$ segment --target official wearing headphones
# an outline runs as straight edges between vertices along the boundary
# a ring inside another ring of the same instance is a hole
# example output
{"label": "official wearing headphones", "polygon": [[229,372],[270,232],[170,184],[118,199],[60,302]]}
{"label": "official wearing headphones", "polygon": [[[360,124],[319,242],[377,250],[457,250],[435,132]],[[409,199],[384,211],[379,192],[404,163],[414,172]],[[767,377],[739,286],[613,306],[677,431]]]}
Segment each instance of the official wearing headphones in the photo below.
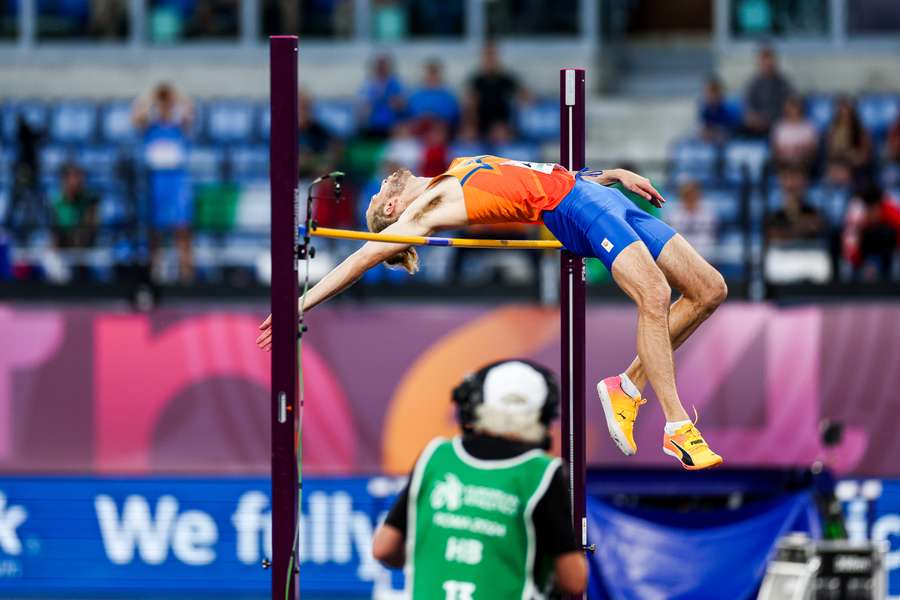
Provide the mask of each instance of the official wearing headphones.
{"label": "official wearing headphones", "polygon": [[456,386],[452,397],[463,434],[450,440],[438,438],[429,443],[418,459],[408,482],[373,539],[373,556],[391,568],[405,566],[408,597],[418,599],[470,600],[504,598],[542,599],[555,592],[582,594],[587,580],[587,563],[572,527],[567,480],[559,459],[546,453],[550,446],[549,426],[558,415],[559,391],[554,375],[549,370],[528,360],[503,360],[485,366]]}

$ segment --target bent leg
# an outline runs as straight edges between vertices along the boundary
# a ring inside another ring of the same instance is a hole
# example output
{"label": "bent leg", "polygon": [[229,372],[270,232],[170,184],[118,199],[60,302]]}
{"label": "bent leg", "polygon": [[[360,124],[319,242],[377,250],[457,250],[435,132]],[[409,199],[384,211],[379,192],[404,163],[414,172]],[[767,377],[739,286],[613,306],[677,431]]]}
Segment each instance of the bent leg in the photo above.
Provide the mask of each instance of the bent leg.
{"label": "bent leg", "polygon": [[688,416],[679,399],[675,383],[673,353],[669,329],[669,304],[671,297],[671,289],[664,274],[654,261],[647,247],[642,242],[634,242],[621,250],[612,265],[612,275],[619,287],[636,303],[638,311],[637,350],[643,375],[650,382],[662,406],[667,422],[687,420]]}
{"label": "bent leg", "polygon": [[[675,235],[664,246],[657,259],[656,263],[670,285],[681,292],[682,296],[670,306],[668,324],[672,350],[676,350],[712,313],[727,297],[727,287],[720,273],[698,254],[694,248],[680,235]],[[643,390],[647,383],[648,377],[642,360],[639,355],[634,360],[626,373],[639,390]]]}

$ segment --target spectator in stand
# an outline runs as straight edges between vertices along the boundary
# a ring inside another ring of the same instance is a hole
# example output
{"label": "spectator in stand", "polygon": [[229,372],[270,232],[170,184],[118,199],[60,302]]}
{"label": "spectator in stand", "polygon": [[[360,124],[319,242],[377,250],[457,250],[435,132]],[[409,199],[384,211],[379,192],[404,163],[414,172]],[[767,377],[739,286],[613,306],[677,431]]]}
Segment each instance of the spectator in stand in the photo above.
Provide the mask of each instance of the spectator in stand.
{"label": "spectator in stand", "polygon": [[886,150],[887,154],[886,157],[889,162],[900,165],[900,114],[890,127],[887,138]]}
{"label": "spectator in stand", "polygon": [[360,91],[360,116],[364,135],[375,138],[383,139],[389,136],[394,126],[399,122],[406,108],[405,92],[399,77],[395,74],[392,60],[386,53],[376,57],[373,62],[371,75],[365,82]]}
{"label": "spectator in stand", "polygon": [[849,164],[856,180],[860,180],[869,176],[872,165],[872,140],[868,133],[865,129],[853,104],[848,98],[841,98],[838,102],[834,116],[826,134],[826,155],[829,162],[836,161],[843,161]]}
{"label": "spectator in stand", "polygon": [[708,141],[716,143],[722,142],[732,135],[739,124],[736,110],[727,101],[724,94],[724,88],[720,80],[715,77],[711,77],[706,82],[699,108],[699,117],[701,125],[701,137]]}
{"label": "spectator in stand", "polygon": [[853,267],[857,276],[869,280],[879,277],[886,279],[890,277],[896,250],[900,239],[900,205],[886,194],[878,185],[869,182],[851,201],[846,214],[842,240],[843,244],[844,256]]}
{"label": "spectator in stand", "polygon": [[300,92],[298,96],[299,148],[299,177],[304,178],[314,178],[324,173],[334,170],[338,163],[340,152],[340,145],[338,141],[320,122],[316,120],[312,110],[312,100],[308,94]]}
{"label": "spectator in stand", "polygon": [[806,200],[807,186],[807,175],[801,168],[794,166],[782,167],[779,177],[782,204],[781,208],[768,216],[766,222],[766,233],[770,240],[784,242],[810,240],[825,240],[826,224],[820,212]]}
{"label": "spectator in stand", "polygon": [[486,146],[482,141],[479,134],[477,123],[473,115],[463,119],[461,123],[456,137],[451,144],[450,153],[451,157],[468,156],[476,156],[487,152]]}
{"label": "spectator in stand", "polygon": [[467,109],[477,126],[481,136],[487,136],[497,122],[512,127],[514,104],[517,97],[524,99],[526,94],[515,75],[506,70],[501,63],[497,47],[491,41],[483,46],[480,69],[468,81]]}
{"label": "spectator in stand", "polygon": [[422,175],[428,177],[433,177],[444,173],[448,167],[450,162],[449,149],[449,139],[448,124],[442,121],[433,121],[424,133],[424,147],[421,167]]}
{"label": "spectator in stand", "polygon": [[136,100],[133,109],[133,120],[137,128],[143,131],[143,156],[148,178],[149,205],[152,219],[151,248],[151,269],[154,274],[159,275],[162,236],[169,233],[173,234],[179,258],[178,276],[182,282],[190,282],[194,276],[191,226],[193,213],[192,188],[187,166],[188,138],[193,117],[193,105],[191,100],[167,83],[160,83],[152,91]]}
{"label": "spectator in stand", "polygon": [[419,172],[424,156],[424,148],[420,140],[414,135],[411,123],[405,122],[396,124],[384,149],[383,159],[392,163],[397,164],[414,172]]}
{"label": "spectator in stand", "polygon": [[713,256],[716,247],[718,234],[718,218],[714,211],[702,202],[702,189],[698,182],[691,180],[686,180],[679,187],[678,203],[666,212],[666,220],[689,241],[692,246],[705,258],[709,259]]}
{"label": "spectator in stand", "polygon": [[38,159],[40,147],[44,138],[44,132],[38,130],[30,124],[24,116],[18,115],[16,125],[16,159],[12,166],[13,179],[9,205],[3,220],[6,228],[17,242],[24,243],[33,229],[42,224],[42,202],[40,186],[40,163]]}
{"label": "spectator in stand", "polygon": [[771,142],[775,160],[778,165],[785,165],[792,164],[809,169],[815,160],[818,150],[818,133],[813,123],[805,117],[803,104],[799,97],[791,96],[786,102],[784,107],[783,116],[775,125],[772,131]]}
{"label": "spectator in stand", "polygon": [[86,187],[84,171],[76,165],[71,163],[63,166],[61,170],[61,183],[60,190],[51,202],[51,227],[56,247],[65,249],[78,248],[85,248],[93,246],[97,230],[97,209],[99,202],[98,195]]}
{"label": "spectator in stand", "polygon": [[746,89],[744,107],[744,131],[749,135],[757,137],[767,137],[773,124],[780,118],[787,99],[792,95],[792,86],[786,77],[779,71],[776,54],[772,48],[764,47],[759,50],[758,57],[758,72],[751,80]]}
{"label": "spectator in stand", "polygon": [[446,84],[443,79],[443,65],[438,59],[431,59],[425,64],[422,85],[410,95],[408,101],[408,113],[411,118],[421,121],[434,120],[440,121],[454,130],[459,120],[459,105],[455,95]]}

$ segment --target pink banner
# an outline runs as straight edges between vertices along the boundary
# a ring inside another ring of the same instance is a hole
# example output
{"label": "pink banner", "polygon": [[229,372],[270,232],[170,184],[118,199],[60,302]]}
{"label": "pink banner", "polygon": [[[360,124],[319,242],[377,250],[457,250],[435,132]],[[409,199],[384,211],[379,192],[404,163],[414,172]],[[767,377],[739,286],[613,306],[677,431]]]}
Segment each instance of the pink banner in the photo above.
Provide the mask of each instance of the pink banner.
{"label": "pink banner", "polygon": [[[40,309],[8,304],[0,308],[0,324],[7,340],[0,349],[0,467],[8,472],[205,473],[265,473],[269,468],[269,357],[252,345],[262,312],[171,308],[148,314],[90,309]],[[900,476],[900,445],[892,419],[900,387],[900,370],[889,367],[900,353],[900,307],[893,305],[779,308],[770,305],[728,303],[705,324],[676,356],[679,387],[684,403],[697,407],[705,435],[731,466],[797,466],[823,459],[841,473]],[[559,339],[557,311],[533,306],[354,306],[343,304],[316,310],[310,317],[310,332],[304,342],[305,397],[304,458],[306,472],[337,474],[405,471],[430,437],[455,431],[448,391],[461,377],[485,362],[508,356],[528,356],[558,369]],[[663,418],[651,395],[636,426],[637,456],[624,458],[609,440],[593,390],[598,379],[622,371],[634,353],[634,312],[628,305],[591,307],[588,316],[589,460],[598,466],[670,465],[660,449]],[[826,418],[845,423],[844,442],[827,452],[819,443],[819,424]]]}

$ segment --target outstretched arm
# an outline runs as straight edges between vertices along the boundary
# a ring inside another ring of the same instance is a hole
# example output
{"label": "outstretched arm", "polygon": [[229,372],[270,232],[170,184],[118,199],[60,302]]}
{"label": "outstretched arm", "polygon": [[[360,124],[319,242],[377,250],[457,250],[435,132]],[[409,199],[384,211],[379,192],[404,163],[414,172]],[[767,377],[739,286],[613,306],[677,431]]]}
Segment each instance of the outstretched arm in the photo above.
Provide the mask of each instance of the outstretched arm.
{"label": "outstretched arm", "polygon": [[[348,288],[360,278],[369,269],[409,247],[408,244],[377,242],[368,242],[346,259],[309,290],[301,301],[302,310],[309,310]],[[443,187],[437,184],[419,197],[404,211],[398,221],[384,229],[382,233],[389,234],[415,236],[428,236],[437,229],[459,226],[464,223],[465,209],[448,200]],[[262,350],[270,350],[272,341],[271,314],[259,327],[261,333],[255,342]],[[458,214],[462,210],[462,221]]]}
{"label": "outstretched arm", "polygon": [[623,169],[604,170],[600,176],[586,176],[585,179],[603,185],[610,185],[619,182],[628,190],[641,196],[657,207],[661,207],[666,201],[654,187],[648,179],[636,173]]}

